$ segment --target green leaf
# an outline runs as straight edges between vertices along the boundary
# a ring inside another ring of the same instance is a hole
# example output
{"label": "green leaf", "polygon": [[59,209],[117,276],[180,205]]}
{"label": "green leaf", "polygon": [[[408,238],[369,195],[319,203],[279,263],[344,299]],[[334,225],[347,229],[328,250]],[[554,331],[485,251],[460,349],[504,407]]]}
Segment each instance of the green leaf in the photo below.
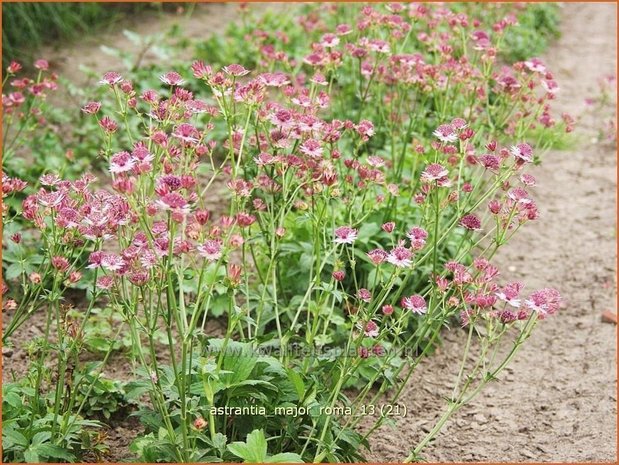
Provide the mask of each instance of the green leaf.
{"label": "green leaf", "polygon": [[246,462],[251,463],[264,463],[267,457],[267,442],[265,438],[263,430],[255,430],[250,433],[247,436],[246,442],[235,442],[229,445],[228,446],[228,450],[233,454],[241,458]]}
{"label": "green leaf", "polygon": [[49,444],[41,444],[37,446],[38,455],[50,458],[61,459],[69,462],[74,460],[75,456],[66,450],[58,446],[53,445]]}
{"label": "green leaf", "polygon": [[2,438],[3,446],[5,450],[14,448],[16,446],[21,446],[20,449],[22,449],[28,446],[28,441],[26,437],[20,432],[16,430],[5,426],[2,432]]}
{"label": "green leaf", "polygon": [[292,383],[295,389],[297,394],[300,401],[302,400],[305,393],[305,386],[301,377],[297,372],[290,368],[287,369],[288,378]]}
{"label": "green leaf", "polygon": [[266,459],[265,462],[268,463],[304,463],[303,459],[298,454],[294,453],[280,453]]}
{"label": "green leaf", "polygon": [[23,268],[21,264],[22,263],[13,263],[7,267],[4,276],[6,280],[12,280],[18,277],[22,274]]}

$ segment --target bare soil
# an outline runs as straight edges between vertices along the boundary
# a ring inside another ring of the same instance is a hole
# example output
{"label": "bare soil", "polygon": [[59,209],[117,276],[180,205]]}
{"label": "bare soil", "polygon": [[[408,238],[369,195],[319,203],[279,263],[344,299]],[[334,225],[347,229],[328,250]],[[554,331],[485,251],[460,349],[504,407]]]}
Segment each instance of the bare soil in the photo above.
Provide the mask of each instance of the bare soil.
{"label": "bare soil", "polygon": [[[528,224],[496,258],[505,278],[524,280],[529,290],[549,286],[559,288],[567,303],[559,315],[542,323],[497,383],[489,386],[477,398],[455,415],[423,453],[430,462],[477,461],[616,462],[616,326],[600,321],[603,310],[616,311],[616,147],[592,142],[605,122],[600,114],[585,111],[584,98],[597,95],[597,79],[616,72],[616,4],[567,4],[563,5],[562,36],[543,57],[562,87],[555,108],[579,117],[577,144],[567,150],[550,152],[542,165],[531,172],[539,179],[535,194],[543,214],[538,222]],[[449,396],[465,342],[466,332],[456,328],[444,334],[442,347],[419,366],[399,402],[407,404],[408,416],[395,419],[395,427],[383,426],[373,439],[370,460],[378,462],[401,462],[410,448],[425,436],[445,407],[443,396]],[[100,44],[140,52],[118,29],[50,53],[56,71],[82,86],[87,80],[77,69],[83,64],[99,72],[120,68],[119,60],[100,52]],[[203,37],[236,20],[235,4],[200,5],[191,17],[171,14],[136,19],[125,27],[143,35],[161,32],[177,22],[187,37]],[[15,348],[3,350],[3,380],[10,380],[10,373],[23,374],[28,364],[25,344],[42,333],[44,321],[36,315],[15,335]],[[104,459],[114,462],[130,460],[129,443],[142,429],[133,417],[119,417],[106,434],[111,453]],[[126,380],[130,368],[126,357],[113,357],[105,374]],[[156,59],[147,52],[144,61]],[[3,315],[5,325],[10,316]]]}

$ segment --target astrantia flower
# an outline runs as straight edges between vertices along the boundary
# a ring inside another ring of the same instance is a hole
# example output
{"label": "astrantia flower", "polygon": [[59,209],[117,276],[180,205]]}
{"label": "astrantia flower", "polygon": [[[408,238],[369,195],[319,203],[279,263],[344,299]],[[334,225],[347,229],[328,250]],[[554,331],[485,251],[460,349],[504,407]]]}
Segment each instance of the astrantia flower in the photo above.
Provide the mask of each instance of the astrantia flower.
{"label": "astrantia flower", "polygon": [[473,214],[468,214],[461,218],[459,224],[466,229],[473,230],[480,230],[481,228],[481,222],[479,218],[475,215]]}
{"label": "astrantia flower", "polygon": [[383,40],[379,39],[373,39],[368,43],[368,47],[369,49],[378,53],[383,53],[385,54],[390,53],[391,49],[389,43]]}
{"label": "astrantia flower", "polygon": [[112,86],[113,86],[119,83],[124,79],[122,77],[119,73],[115,72],[108,72],[103,75],[103,76],[99,83],[103,85],[106,84]]}
{"label": "astrantia flower", "polygon": [[34,66],[35,68],[43,71],[48,69],[49,68],[49,64],[47,60],[41,59],[39,59],[34,62]]}
{"label": "astrantia flower", "polygon": [[486,154],[479,157],[479,160],[484,167],[484,168],[495,171],[499,170],[501,160],[498,155]]}
{"label": "astrantia flower", "polygon": [[54,268],[61,272],[65,272],[68,270],[69,266],[69,261],[65,257],[59,256],[55,256],[51,259],[51,263]]}
{"label": "astrantia flower", "polygon": [[320,45],[321,45],[326,48],[328,48],[333,47],[338,45],[340,41],[339,37],[337,35],[330,33],[328,33],[323,35],[320,41]]}
{"label": "astrantia flower", "polygon": [[381,249],[375,249],[367,253],[367,255],[372,262],[376,265],[378,265],[382,263],[386,260],[388,253]]}
{"label": "astrantia flower", "polygon": [[374,135],[375,132],[373,123],[371,121],[367,120],[361,120],[357,125],[355,129],[361,135],[364,140],[366,140]]}
{"label": "astrantia flower", "polygon": [[163,210],[169,210],[184,213],[189,213],[189,205],[186,199],[180,194],[176,192],[170,192],[170,193],[163,195],[160,199],[156,201],[157,205]]}
{"label": "astrantia flower", "polygon": [[371,301],[372,296],[371,292],[368,289],[362,288],[358,290],[357,294],[357,298],[362,301],[367,303]]}
{"label": "astrantia flower", "polygon": [[550,80],[542,80],[541,83],[542,86],[548,93],[553,94],[557,93],[560,89],[556,81]]}
{"label": "astrantia flower", "polygon": [[101,259],[101,267],[107,270],[112,271],[118,271],[122,269],[125,265],[125,261],[118,255],[109,253],[111,254],[104,254]]}
{"label": "astrantia flower", "polygon": [[412,252],[407,248],[402,246],[398,246],[391,250],[387,257],[387,261],[397,267],[404,268],[411,266],[412,262]]}
{"label": "astrantia flower", "polygon": [[534,186],[536,185],[536,181],[535,177],[529,174],[522,174],[520,177],[521,182],[525,185],[528,186]]}
{"label": "astrantia flower", "polygon": [[420,295],[413,295],[408,297],[403,297],[401,301],[401,306],[405,309],[409,310],[417,314],[422,314],[426,313],[427,309],[427,305],[425,299]]}
{"label": "astrantia flower", "polygon": [[524,206],[529,205],[533,202],[529,196],[526,190],[522,188],[514,188],[509,191],[507,195],[510,199],[519,204]]}
{"label": "astrantia flower", "polygon": [[323,153],[323,149],[318,141],[314,139],[307,139],[299,148],[299,150],[306,155],[315,158],[320,158]]}
{"label": "astrantia flower", "polygon": [[527,162],[529,163],[533,161],[533,154],[532,149],[530,145],[526,143],[522,143],[515,146],[512,146],[510,150],[511,154],[515,157],[517,161],[523,162]]}
{"label": "astrantia flower", "polygon": [[203,79],[212,76],[212,68],[204,63],[203,61],[195,61],[192,65],[193,76],[199,79]]}
{"label": "astrantia flower", "polygon": [[164,83],[171,86],[177,86],[181,85],[185,82],[181,75],[178,73],[174,71],[170,71],[160,76],[160,80]]}
{"label": "astrantia flower", "polygon": [[496,292],[496,296],[501,300],[516,308],[520,307],[521,300],[518,298],[521,291],[524,285],[520,282],[512,282],[507,284],[500,290]]}
{"label": "astrantia flower", "polygon": [[341,36],[345,35],[350,34],[353,30],[351,26],[347,24],[339,24],[335,29],[337,34]]}
{"label": "astrantia flower", "polygon": [[539,58],[534,58],[524,61],[524,65],[531,71],[536,72],[541,74],[545,74],[547,72],[547,68]]}
{"label": "astrantia flower", "polygon": [[46,186],[53,186],[57,184],[60,180],[59,176],[57,174],[53,173],[47,173],[43,175],[39,178],[39,180],[40,184]]}
{"label": "astrantia flower", "polygon": [[441,142],[446,143],[450,143],[454,142],[459,139],[455,129],[453,125],[449,124],[443,124],[438,127],[433,133],[434,136],[438,138]]}
{"label": "astrantia flower", "polygon": [[324,86],[328,85],[328,82],[323,74],[319,73],[315,73],[311,79],[310,78],[310,82],[312,82],[318,85]]}
{"label": "astrantia flower", "polygon": [[109,171],[116,174],[130,171],[135,165],[135,159],[128,152],[124,151],[114,154],[110,159],[110,166]]}
{"label": "astrantia flower", "polygon": [[396,224],[395,226],[395,222],[385,222],[381,227],[382,230],[390,234],[391,233],[394,231]]}
{"label": "astrantia flower", "polygon": [[104,116],[99,122],[100,127],[107,133],[110,134],[115,132],[118,128],[118,124],[110,118],[108,116]]}
{"label": "astrantia flower", "polygon": [[551,315],[557,312],[561,303],[561,298],[560,294],[556,289],[550,288],[545,288],[534,292],[530,295],[528,299],[524,301],[524,306],[529,309],[536,312],[541,316]]}
{"label": "astrantia flower", "polygon": [[250,73],[250,71],[246,69],[241,65],[237,64],[232,64],[223,68],[223,71],[227,74],[235,77],[239,77],[244,76]]}
{"label": "astrantia flower", "polygon": [[274,73],[264,73],[257,77],[265,86],[272,87],[281,87],[290,84],[290,80],[288,78],[284,73],[280,72]]}
{"label": "astrantia flower", "polygon": [[370,320],[365,324],[364,331],[365,336],[374,338],[379,336],[379,328],[377,324],[374,321]]}
{"label": "astrantia flower", "polygon": [[448,170],[443,166],[437,163],[432,163],[426,167],[426,169],[422,172],[421,177],[422,182],[432,182],[436,181],[438,185],[444,187],[448,187],[450,183],[448,177]]}
{"label": "astrantia flower", "polygon": [[173,130],[172,136],[177,138],[185,142],[193,143],[197,143],[199,139],[199,133],[197,129],[193,125],[186,123],[181,123]]}
{"label": "astrantia flower", "polygon": [[101,289],[108,290],[113,286],[114,280],[112,276],[104,276],[97,279],[97,280],[96,284],[97,288]]}
{"label": "astrantia flower", "polygon": [[220,241],[214,240],[207,240],[204,244],[197,246],[198,253],[208,261],[215,261],[222,257],[222,245]]}
{"label": "astrantia flower", "polygon": [[355,229],[347,226],[343,226],[336,229],[334,233],[335,238],[334,241],[337,244],[352,244],[357,239],[358,231]]}
{"label": "astrantia flower", "polygon": [[419,250],[424,247],[428,234],[426,230],[420,227],[413,227],[408,231],[407,236],[411,242],[411,247],[415,250]]}
{"label": "astrantia flower", "polygon": [[95,114],[99,111],[101,107],[101,102],[91,101],[82,107],[82,111],[87,114]]}

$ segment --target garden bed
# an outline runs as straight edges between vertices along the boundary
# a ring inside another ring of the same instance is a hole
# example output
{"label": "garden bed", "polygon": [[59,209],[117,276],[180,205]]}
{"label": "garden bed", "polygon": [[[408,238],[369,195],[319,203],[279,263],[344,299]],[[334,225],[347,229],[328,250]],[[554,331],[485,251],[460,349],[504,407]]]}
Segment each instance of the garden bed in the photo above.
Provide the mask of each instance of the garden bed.
{"label": "garden bed", "polygon": [[[615,71],[616,42],[615,5],[566,4],[561,9],[563,36],[545,54],[545,61],[562,87],[555,109],[580,117],[575,140],[566,150],[550,150],[535,174],[543,221],[526,227],[495,259],[496,264],[514,279],[526,279],[531,290],[548,285],[559,288],[565,300],[558,317],[545,321],[502,376],[500,383],[488,386],[482,394],[455,414],[436,439],[424,450],[424,457],[431,461],[598,461],[613,460],[616,454],[616,383],[615,326],[601,323],[600,316],[604,310],[612,309],[616,294],[615,204],[612,200],[616,187],[614,146],[598,139],[599,128],[607,122],[602,112],[587,110],[584,99],[597,97],[597,80]],[[441,344],[431,356],[424,359],[404,389],[398,404],[407,405],[407,417],[393,416],[397,431],[385,424],[371,441],[372,449],[369,459],[376,461],[400,461],[406,457],[410,444],[417,444],[433,427],[444,406],[443,397],[451,392],[467,334],[456,326],[442,334]],[[12,372],[21,378],[30,364],[26,349],[29,341],[44,334],[46,316],[40,311],[12,338],[13,347],[4,349],[3,377],[6,382]],[[130,408],[114,413],[104,442],[110,450],[102,456],[106,461],[130,460],[134,455],[128,448],[132,438],[142,432],[135,418],[124,418]],[[99,73],[114,68],[114,59],[106,59],[92,48],[83,45],[58,54],[57,62],[67,59],[58,72],[86,63]],[[212,6],[181,22],[181,29],[190,35],[203,33],[209,24],[214,28],[225,18],[233,19],[233,5]],[[104,370],[106,377],[119,380],[133,379],[133,368],[122,353],[114,353]],[[226,327],[214,319],[206,333],[220,336]],[[209,201],[211,210],[225,212],[227,205],[214,197]],[[139,25],[138,30],[142,36],[161,23]],[[109,37],[120,49],[128,47],[127,39]],[[11,318],[11,312],[3,312],[5,328]],[[212,192],[224,192],[224,182]],[[79,80],[67,74],[74,83],[81,85]],[[205,25],[204,17],[213,20]]]}

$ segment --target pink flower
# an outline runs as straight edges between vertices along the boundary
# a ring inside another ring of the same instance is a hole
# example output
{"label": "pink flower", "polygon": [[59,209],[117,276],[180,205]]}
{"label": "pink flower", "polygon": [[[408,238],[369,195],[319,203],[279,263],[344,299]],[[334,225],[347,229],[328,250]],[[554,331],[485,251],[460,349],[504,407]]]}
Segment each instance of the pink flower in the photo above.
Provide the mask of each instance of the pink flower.
{"label": "pink flower", "polygon": [[172,134],[175,137],[185,142],[192,143],[198,143],[200,135],[198,131],[193,125],[186,123],[182,123],[176,126]]}
{"label": "pink flower", "polygon": [[250,71],[246,69],[241,65],[237,64],[231,64],[223,68],[223,71],[227,74],[235,77],[239,77],[244,76],[250,73]]}
{"label": "pink flower", "polygon": [[443,124],[438,127],[433,133],[434,136],[438,138],[441,142],[446,143],[450,143],[454,142],[458,140],[458,136],[455,129],[453,125],[449,124]]}
{"label": "pink flower", "polygon": [[114,280],[112,276],[104,276],[99,278],[98,277],[96,284],[97,288],[101,289],[108,290],[113,286]]}
{"label": "pink flower", "polygon": [[335,29],[337,34],[341,36],[345,35],[350,34],[353,30],[350,25],[346,24],[339,24]]}
{"label": "pink flower", "polygon": [[524,61],[524,65],[531,71],[536,72],[542,74],[546,74],[547,70],[546,66],[543,63],[539,58],[531,58],[531,59]]}
{"label": "pink flower", "polygon": [[19,63],[15,61],[12,61],[7,68],[7,73],[10,74],[14,74],[21,70],[22,69],[22,65]]}
{"label": "pink flower", "polygon": [[522,174],[520,177],[521,182],[525,185],[528,186],[534,186],[536,185],[536,181],[535,177],[529,174]]}
{"label": "pink flower", "polygon": [[393,314],[394,309],[392,305],[386,304],[388,305],[383,305],[382,310],[383,314],[387,316]]}
{"label": "pink flower", "polygon": [[131,171],[135,164],[135,160],[128,152],[124,151],[114,154],[110,159],[110,166],[109,171],[116,174]]}
{"label": "pink flower", "polygon": [[108,72],[104,74],[102,78],[99,82],[101,84],[106,84],[112,86],[113,86],[119,83],[123,80],[122,76],[119,73],[115,72]]}
{"label": "pink flower", "polygon": [[401,306],[405,309],[409,310],[417,314],[425,314],[427,310],[427,305],[425,299],[420,295],[414,295],[407,297],[403,297],[401,301]]}
{"label": "pink flower", "polygon": [[368,289],[362,288],[358,290],[357,294],[357,298],[362,301],[367,303],[370,302],[372,297],[371,293]]}
{"label": "pink flower", "polygon": [[366,140],[373,136],[375,132],[374,130],[374,126],[372,122],[367,120],[363,120],[358,123],[355,129],[364,140]]}
{"label": "pink flower", "polygon": [[443,166],[437,163],[432,164],[428,165],[421,175],[421,180],[428,183],[436,181],[439,186],[443,187],[447,187],[451,184],[448,178],[448,170]]}
{"label": "pink flower", "polygon": [[91,101],[86,104],[82,109],[83,112],[87,114],[95,114],[99,111],[101,107],[101,103],[99,102]]}
{"label": "pink flower", "polygon": [[193,76],[199,79],[203,79],[212,76],[212,71],[211,67],[207,65],[202,61],[195,61],[192,65]]}
{"label": "pink flower", "polygon": [[427,166],[425,170],[422,173],[421,178],[426,181],[432,181],[440,179],[448,175],[448,172],[446,168],[439,164],[434,163]]}
{"label": "pink flower", "polygon": [[484,168],[495,171],[500,169],[500,165],[501,159],[497,155],[487,154],[479,157],[479,160],[484,167]]}
{"label": "pink flower", "polygon": [[185,82],[181,75],[178,73],[174,71],[170,71],[160,76],[160,80],[164,83],[171,86],[177,86],[181,85]]}
{"label": "pink flower", "polygon": [[236,220],[238,225],[242,228],[251,226],[256,220],[255,216],[247,213],[241,212],[236,215]]}
{"label": "pink flower", "polygon": [[529,163],[533,161],[533,155],[531,146],[526,143],[522,143],[515,146],[512,146],[510,150],[511,154],[515,157],[518,162],[529,162]]}
{"label": "pink flower", "polygon": [[68,270],[69,266],[69,261],[65,257],[59,256],[55,256],[51,259],[51,263],[54,268],[61,272],[65,272]]}
{"label": "pink flower", "polygon": [[480,230],[481,228],[481,222],[479,218],[475,215],[473,214],[468,214],[461,218],[459,224],[466,229],[471,230]]}
{"label": "pink flower", "polygon": [[410,267],[412,264],[412,253],[409,249],[402,246],[398,246],[391,250],[387,257],[387,261],[397,267],[402,268]]}
{"label": "pink flower", "polygon": [[339,282],[343,281],[344,280],[346,275],[345,271],[341,270],[336,270],[338,271],[334,271],[332,274],[333,279]]}
{"label": "pink flower", "polygon": [[356,229],[346,226],[341,226],[335,230],[334,234],[335,236],[334,243],[339,244],[352,244],[357,238],[358,232]]}
{"label": "pink flower", "polygon": [[501,300],[516,308],[520,307],[521,302],[518,298],[523,286],[522,282],[512,282],[507,284],[500,290],[496,292],[496,296]]}
{"label": "pink flower", "polygon": [[108,134],[113,133],[118,129],[118,124],[107,116],[104,116],[99,122],[100,127]]}
{"label": "pink flower", "polygon": [[388,223],[384,223],[382,226],[383,231],[390,233],[395,229],[395,223],[393,222],[386,222]]}
{"label": "pink flower", "polygon": [[39,59],[34,62],[34,67],[38,69],[43,71],[48,69],[49,68],[49,64],[47,60],[41,59]]}
{"label": "pink flower", "polygon": [[411,246],[413,250],[419,250],[424,247],[428,234],[426,230],[420,227],[415,226],[408,231],[407,236],[411,242]]}
{"label": "pink flower", "polygon": [[509,191],[507,195],[511,200],[521,205],[526,206],[532,204],[532,200],[529,196],[526,190],[522,188],[514,188]]}
{"label": "pink flower", "polygon": [[170,210],[174,212],[189,213],[189,204],[183,196],[177,192],[171,192],[164,195],[158,200],[156,202],[161,209],[165,211]]}
{"label": "pink flower", "polygon": [[378,265],[384,262],[387,258],[388,253],[381,249],[375,249],[371,251],[366,254],[375,265]]}
{"label": "pink flower", "polygon": [[104,254],[101,259],[101,267],[107,270],[112,271],[118,271],[122,269],[126,265],[124,259],[118,255],[114,254]]}
{"label": "pink flower", "polygon": [[338,45],[340,41],[339,37],[337,35],[330,33],[328,33],[323,35],[320,41],[320,43],[323,47],[328,48],[333,47]]}
{"label": "pink flower", "polygon": [[322,157],[323,152],[323,148],[321,146],[319,142],[314,139],[308,139],[300,146],[299,150],[306,155],[314,158],[318,158]]}
{"label": "pink flower", "polygon": [[364,328],[364,332],[365,336],[374,338],[378,336],[379,334],[379,328],[377,324],[373,321],[371,320],[366,323],[366,324]]}
{"label": "pink flower", "polygon": [[208,240],[203,244],[198,246],[197,249],[200,255],[212,262],[220,259],[222,255],[222,245],[220,241],[214,240]]}
{"label": "pink flower", "polygon": [[551,315],[557,312],[561,304],[561,298],[560,294],[556,289],[550,288],[546,288],[533,292],[524,303],[525,307],[536,312],[541,316]]}
{"label": "pink flower", "polygon": [[284,73],[280,72],[274,73],[264,73],[257,77],[265,86],[272,87],[276,87],[278,88],[290,84],[290,80],[288,78]]}
{"label": "pink flower", "polygon": [[560,89],[556,81],[550,80],[542,80],[541,83],[542,86],[548,93],[553,94],[557,93]]}

